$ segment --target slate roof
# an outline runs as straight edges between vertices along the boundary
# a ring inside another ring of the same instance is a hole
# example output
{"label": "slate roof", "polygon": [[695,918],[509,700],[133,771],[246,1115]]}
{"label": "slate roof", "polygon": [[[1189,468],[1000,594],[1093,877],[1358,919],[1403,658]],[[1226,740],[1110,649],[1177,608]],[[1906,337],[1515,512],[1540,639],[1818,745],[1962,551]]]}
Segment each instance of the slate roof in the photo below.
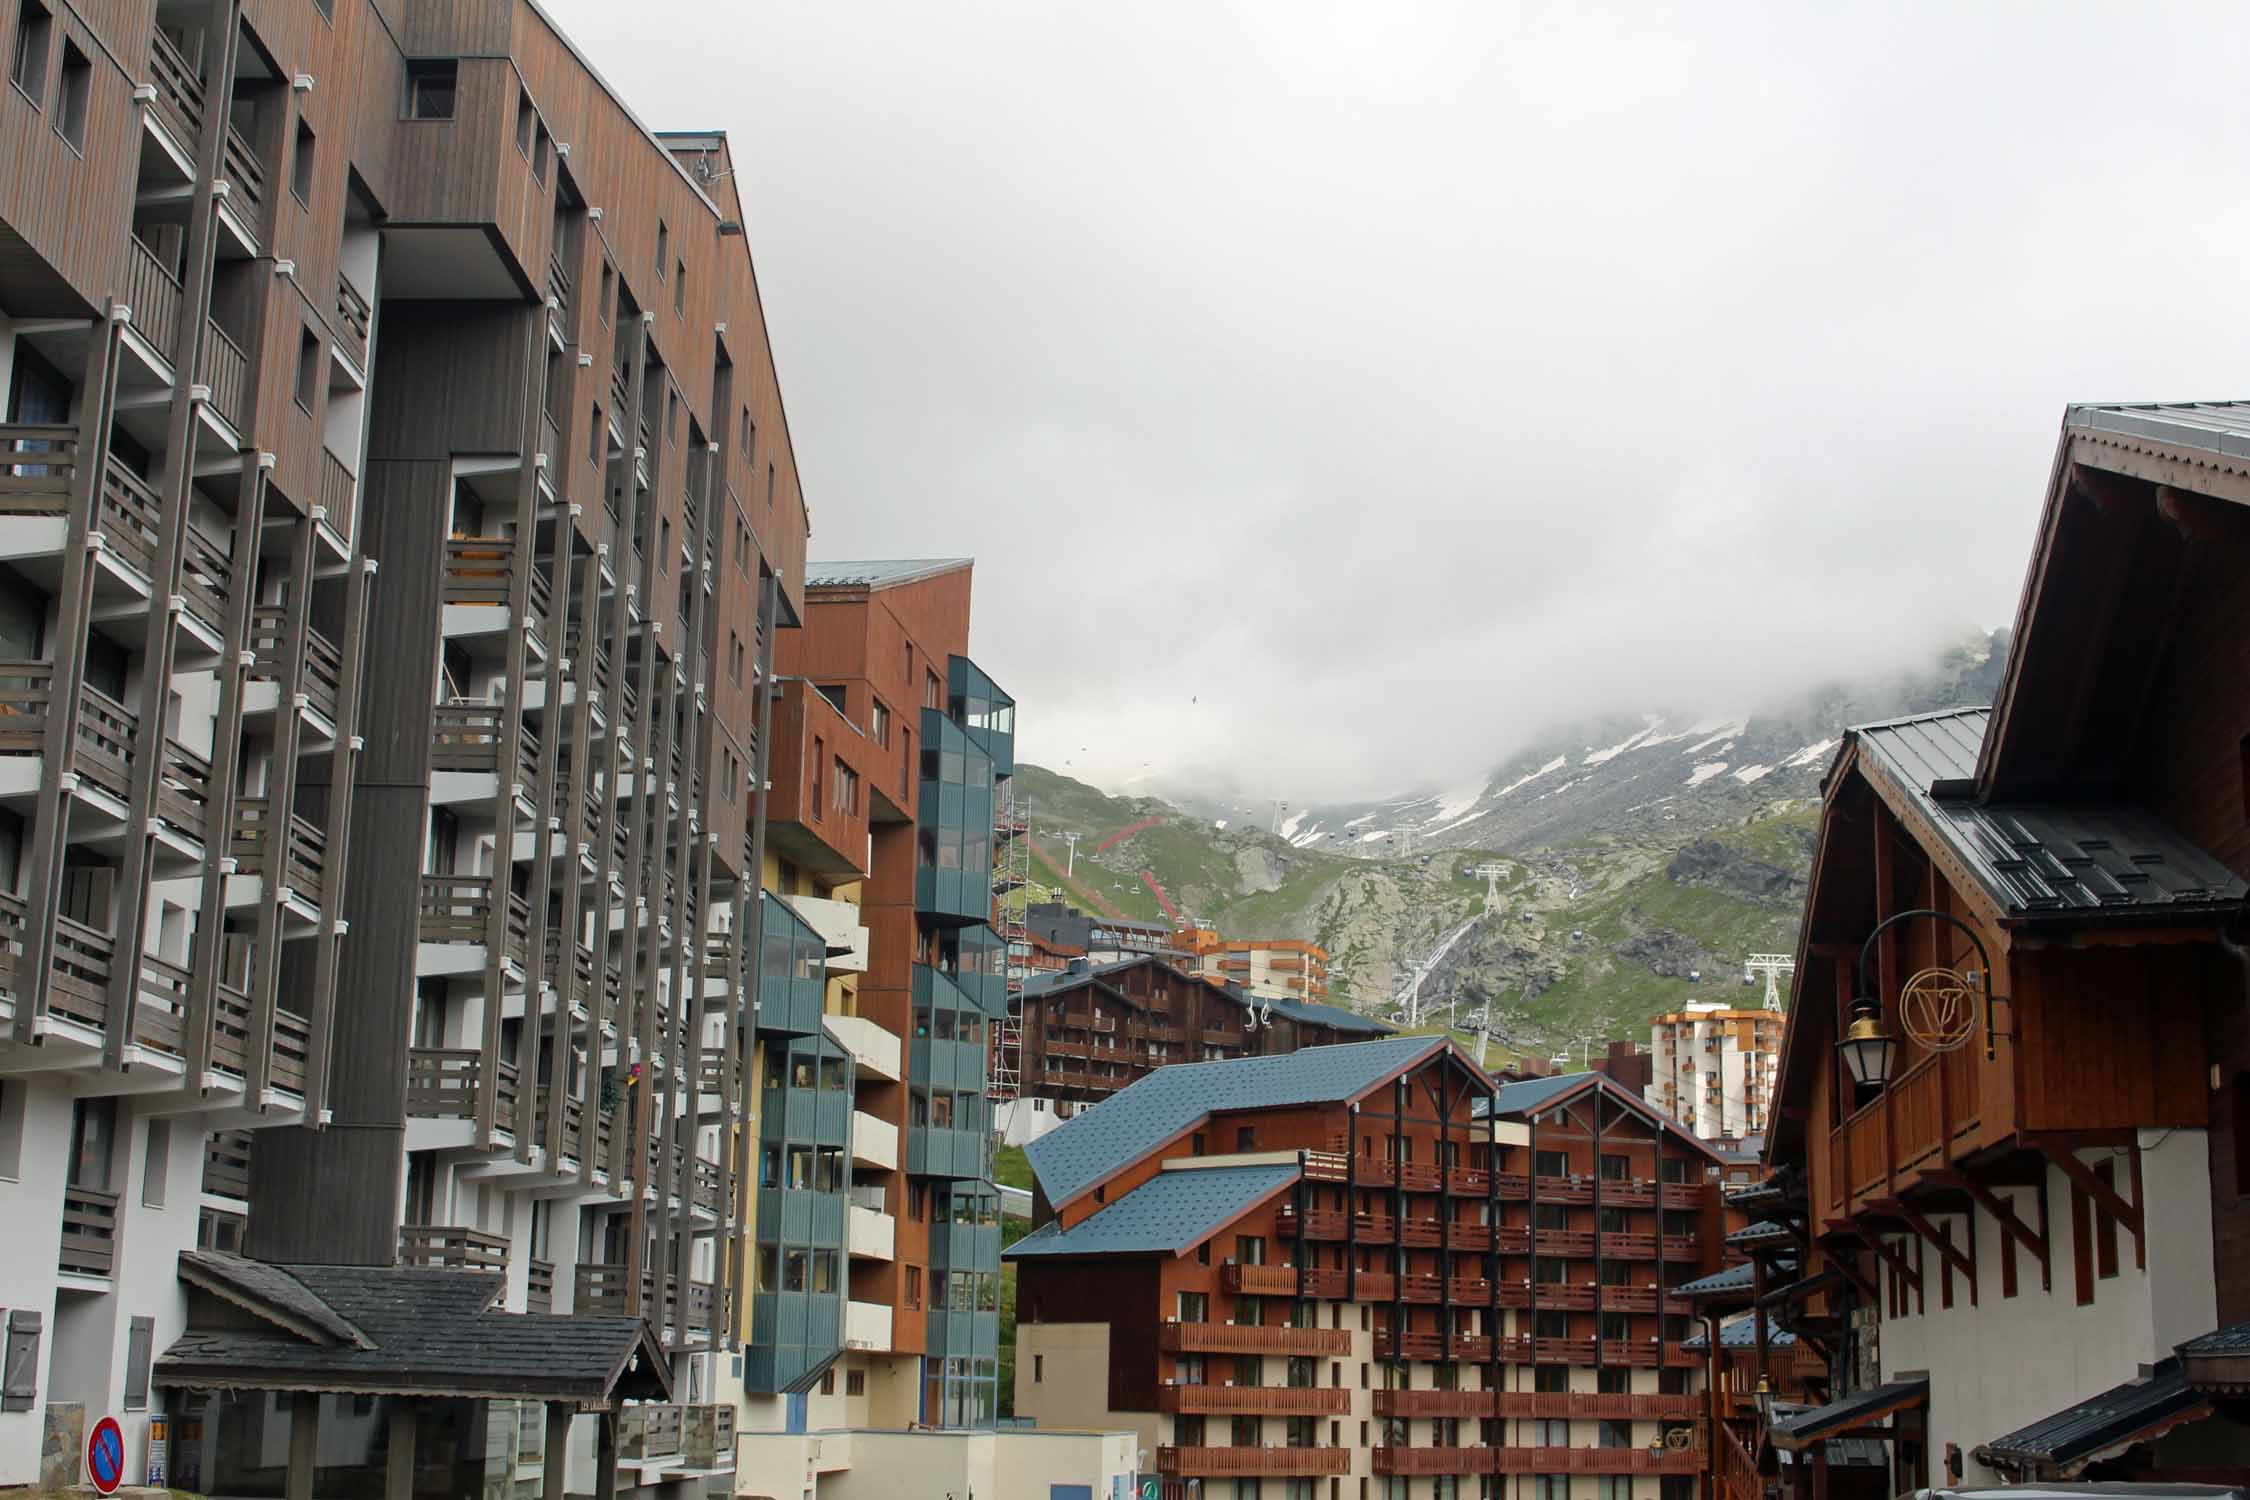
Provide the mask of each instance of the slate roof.
{"label": "slate roof", "polygon": [[1046,971],[1027,976],[1020,992],[1027,996],[1040,995],[1118,973],[1140,964],[1158,961],[1151,955],[1138,955],[1133,957],[1088,966],[1080,970]]}
{"label": "slate roof", "polygon": [[[1750,1291],[1754,1284],[1753,1266],[1746,1262],[1726,1267],[1720,1271],[1671,1288],[1669,1296],[1698,1297]],[[1788,1279],[1795,1274],[1795,1261],[1777,1260],[1774,1267],[1775,1275],[1769,1279],[1769,1290],[1787,1285]]]}
{"label": "slate roof", "polygon": [[1500,1116],[1530,1114],[1552,1100],[1584,1086],[1588,1081],[1603,1076],[1592,1071],[1529,1078],[1505,1085],[1498,1091],[1495,1106]]}
{"label": "slate roof", "polygon": [[1346,1008],[1313,1002],[1285,999],[1272,1002],[1273,1009],[1278,1013],[1298,1022],[1330,1026],[1341,1031],[1361,1032],[1371,1035],[1389,1035],[1397,1029],[1387,1023]]}
{"label": "slate roof", "polygon": [[2189,1386],[2177,1357],[2158,1363],[2149,1373],[2092,1396],[1984,1445],[1995,1458],[2020,1464],[2067,1468],[2194,1412],[2203,1405],[2204,1397]]}
{"label": "slate roof", "polygon": [[1928,1401],[1929,1384],[1926,1378],[1887,1382],[1775,1421],[1769,1432],[1778,1446],[1799,1447],[1873,1422],[1893,1411]]}
{"label": "slate roof", "polygon": [[1295,1181],[1300,1171],[1295,1164],[1266,1165],[1167,1170],[1066,1231],[1053,1220],[1005,1251],[1006,1259],[1057,1256],[1185,1253],[1221,1227]]}
{"label": "slate roof", "polygon": [[1791,1241],[1793,1237],[1788,1229],[1780,1223],[1769,1220],[1759,1220],[1728,1234],[1725,1238],[1727,1244],[1739,1246],[1748,1246],[1776,1240]]}
{"label": "slate roof", "polygon": [[[1722,1349],[1734,1350],[1756,1348],[1755,1320],[1748,1314],[1723,1323],[1720,1329],[1720,1341]],[[1792,1348],[1797,1341],[1794,1333],[1768,1320],[1767,1341],[1769,1349]],[[1704,1331],[1698,1331],[1682,1342],[1682,1347],[1691,1350],[1702,1350],[1708,1347],[1708,1337]]]}
{"label": "slate roof", "polygon": [[2108,916],[2204,918],[2240,909],[2250,888],[2223,865],[2148,812],[2129,804],[1980,804],[1968,799],[1990,710],[1960,709],[1861,726],[1853,730],[1864,757],[1915,799],[1926,819],[2011,920],[2079,923]]}
{"label": "slate roof", "polygon": [[1281,1055],[1171,1065],[1155,1070],[1026,1147],[1029,1163],[1050,1203],[1059,1206],[1101,1179],[1216,1112],[1350,1101],[1405,1068],[1435,1055],[1449,1046],[1443,1037],[1409,1036],[1309,1048]]}
{"label": "slate roof", "polygon": [[2182,1356],[2215,1356],[2250,1354],[2250,1320],[2226,1326],[2182,1344],[2175,1351]]}
{"label": "slate roof", "polygon": [[806,588],[837,587],[880,587],[920,580],[972,565],[973,557],[950,558],[828,561],[806,563]]}
{"label": "slate roof", "polygon": [[[153,1379],[162,1386],[422,1393],[490,1397],[532,1395],[604,1406],[621,1394],[669,1395],[669,1366],[644,1319],[621,1316],[513,1314],[492,1309],[504,1286],[499,1275],[419,1268],[268,1264],[213,1252],[183,1252],[182,1278],[260,1316],[267,1327],[189,1328],[155,1361]],[[319,1327],[311,1338],[276,1320],[277,1313]]]}

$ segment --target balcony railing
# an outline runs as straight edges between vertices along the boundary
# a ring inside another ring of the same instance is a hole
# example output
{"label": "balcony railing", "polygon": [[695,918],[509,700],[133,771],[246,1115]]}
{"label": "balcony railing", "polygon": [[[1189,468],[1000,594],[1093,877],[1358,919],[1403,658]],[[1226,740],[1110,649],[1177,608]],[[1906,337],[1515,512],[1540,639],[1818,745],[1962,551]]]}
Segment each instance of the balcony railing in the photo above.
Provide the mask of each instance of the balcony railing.
{"label": "balcony railing", "polygon": [[207,1139],[202,1176],[202,1190],[206,1193],[247,1200],[249,1196],[251,1137],[247,1130],[213,1132]]}
{"label": "balcony railing", "polygon": [[[248,1077],[251,1008],[249,999],[238,987],[222,982],[217,989],[217,1012],[213,1029],[211,1059],[214,1066],[242,1077]],[[304,1017],[277,1007],[274,1014],[269,1080],[271,1086],[295,1093],[303,1093],[310,1038],[309,1024]]]}
{"label": "balcony railing", "polygon": [[152,488],[113,457],[105,464],[96,522],[106,548],[146,578],[153,575],[162,501]]}
{"label": "balcony railing", "polygon": [[64,1193],[58,1266],[65,1273],[108,1278],[113,1271],[119,1200],[117,1193],[69,1185]]}
{"label": "balcony railing", "polygon": [[211,392],[210,404],[215,411],[231,425],[239,428],[243,425],[248,378],[248,357],[215,321],[207,321],[199,364],[198,378]]}
{"label": "balcony railing", "polygon": [[58,913],[56,921],[54,965],[49,980],[49,1011],[97,1031],[107,1027],[107,996],[114,946],[110,935]]}
{"label": "balcony railing", "polygon": [[1490,1448],[1450,1446],[1421,1447],[1376,1446],[1372,1451],[1372,1471],[1379,1476],[1453,1475],[1488,1474],[1492,1472],[1494,1450]]}
{"label": "balcony railing", "polygon": [[1349,1351],[1350,1336],[1347,1330],[1275,1325],[1256,1326],[1224,1324],[1166,1322],[1160,1329],[1159,1348],[1170,1353],[1312,1354],[1341,1354]]}
{"label": "balcony railing", "polygon": [[550,1261],[532,1258],[527,1262],[526,1311],[536,1313],[547,1313],[553,1311],[553,1296],[556,1266]]}
{"label": "balcony railing", "polygon": [[210,631],[223,636],[229,620],[232,585],[232,559],[221,543],[209,538],[191,524],[184,528],[181,586],[188,610]]}
{"label": "balcony railing", "polygon": [[1348,1412],[1350,1392],[1342,1387],[1249,1386],[1198,1384],[1168,1384],[1157,1387],[1157,1410],[1168,1413],[1268,1416],[1339,1416]]}
{"label": "balcony railing", "polygon": [[[422,875],[419,914],[419,941],[430,943],[455,942],[483,943],[486,939],[486,924],[491,912],[493,881],[491,875]],[[528,953],[529,903],[511,890],[507,895],[506,955],[521,962]]]}
{"label": "balcony railing", "polygon": [[233,186],[234,191],[247,206],[246,216],[255,232],[262,228],[262,215],[266,186],[265,167],[239,132],[230,127],[226,134],[222,167],[224,176]]}
{"label": "balcony railing", "polygon": [[1483,1390],[1393,1389],[1375,1391],[1373,1402],[1374,1414],[1381,1417],[1420,1418],[1485,1418],[1493,1415],[1495,1392]]}
{"label": "balcony railing", "polygon": [[71,483],[79,462],[78,434],[76,428],[53,424],[0,424],[0,515],[60,515],[67,514]]}
{"label": "balcony railing", "polygon": [[1509,1391],[1497,1393],[1498,1415],[1504,1418],[1641,1420],[1690,1420],[1703,1415],[1703,1397],[1692,1395]]}
{"label": "balcony railing", "polygon": [[150,70],[155,87],[158,111],[181,145],[192,153],[200,134],[204,105],[204,88],[194,69],[160,30],[151,28]]}
{"label": "balcony railing", "polygon": [[124,299],[132,314],[131,327],[168,362],[178,358],[182,288],[168,267],[136,236],[129,233],[123,279]]}
{"label": "balcony railing", "polygon": [[1207,1477],[1285,1477],[1341,1475],[1349,1471],[1350,1450],[1338,1447],[1184,1447],[1164,1446],[1157,1449],[1157,1469],[1160,1474]]}
{"label": "balcony railing", "polygon": [[505,1236],[463,1226],[405,1225],[400,1228],[399,1257],[400,1265],[481,1271],[505,1271],[510,1243]]}
{"label": "balcony railing", "polygon": [[[342,661],[336,646],[317,630],[308,626],[305,633],[305,662],[299,686],[310,706],[331,720],[335,716]],[[288,624],[286,608],[280,606],[259,606],[253,613],[251,640],[253,661],[248,674],[251,679],[277,682],[286,686],[288,680],[286,648]]]}
{"label": "balcony railing", "polygon": [[[436,704],[432,719],[432,766],[434,770],[497,773],[507,714],[501,706],[465,701]],[[514,781],[528,787],[536,782],[539,746],[536,733],[526,725],[519,727]]]}
{"label": "balcony railing", "polygon": [[619,1454],[621,1458],[643,1460],[680,1453],[683,1427],[681,1407],[677,1404],[635,1403],[622,1408],[619,1432]]}
{"label": "balcony railing", "polygon": [[337,278],[335,329],[339,342],[350,357],[363,367],[366,361],[371,327],[371,307],[367,300],[340,271]]}
{"label": "balcony railing", "polygon": [[1279,1265],[1250,1265],[1229,1261],[1222,1268],[1222,1285],[1227,1291],[1240,1294],[1295,1297],[1298,1289],[1298,1272],[1294,1267]]}
{"label": "balcony railing", "polygon": [[353,532],[355,478],[336,455],[323,447],[322,466],[319,485],[319,504],[324,509],[327,523],[348,539]]}
{"label": "balcony railing", "polygon": [[[477,1049],[416,1048],[410,1051],[405,1112],[411,1117],[469,1119],[474,1117],[483,1056]],[[517,1096],[517,1068],[503,1059],[496,1066],[496,1118],[504,1124],[513,1119]]]}
{"label": "balcony railing", "polygon": [[236,802],[234,828],[229,847],[239,873],[268,876],[301,899],[317,906],[322,901],[325,887],[324,873],[327,837],[325,832],[297,813],[289,814],[286,862],[277,872],[274,846],[279,837],[269,798],[245,798]]}
{"label": "balcony railing", "polygon": [[1650,1449],[1644,1448],[1511,1447],[1491,1450],[1497,1458],[1496,1472],[1503,1474],[1651,1474],[1694,1475],[1702,1472],[1706,1456],[1700,1447]]}

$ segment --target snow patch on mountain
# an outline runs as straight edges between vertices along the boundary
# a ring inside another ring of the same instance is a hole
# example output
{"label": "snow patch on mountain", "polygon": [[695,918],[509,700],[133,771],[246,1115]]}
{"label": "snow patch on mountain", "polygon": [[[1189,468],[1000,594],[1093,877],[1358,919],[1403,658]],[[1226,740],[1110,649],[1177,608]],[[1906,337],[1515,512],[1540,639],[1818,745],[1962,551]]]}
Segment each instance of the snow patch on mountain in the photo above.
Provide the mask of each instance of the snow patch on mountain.
{"label": "snow patch on mountain", "polygon": [[1838,741],[1830,737],[1806,746],[1782,762],[1780,767],[1787,769],[1813,764],[1821,760],[1834,748]]}
{"label": "snow patch on mountain", "polygon": [[1747,785],[1762,779],[1771,773],[1776,767],[1769,765],[1748,765],[1735,770],[1732,774],[1735,780]]}
{"label": "snow patch on mountain", "polygon": [[1481,779],[1439,796],[1437,810],[1427,821],[1433,823],[1449,823],[1459,819],[1482,799],[1489,786],[1489,780]]}
{"label": "snow patch on mountain", "polygon": [[1495,797],[1505,797],[1532,781],[1564,767],[1568,762],[1568,757],[1558,755],[1537,769],[1522,776],[1500,788]]}
{"label": "snow patch on mountain", "polygon": [[1695,787],[1718,776],[1727,770],[1728,763],[1723,761],[1713,761],[1697,765],[1685,784],[1690,787]]}
{"label": "snow patch on mountain", "polygon": [[1592,750],[1579,762],[1586,767],[1604,764],[1621,754],[1645,742],[1647,738],[1663,722],[1659,718],[1618,743],[1599,750]]}

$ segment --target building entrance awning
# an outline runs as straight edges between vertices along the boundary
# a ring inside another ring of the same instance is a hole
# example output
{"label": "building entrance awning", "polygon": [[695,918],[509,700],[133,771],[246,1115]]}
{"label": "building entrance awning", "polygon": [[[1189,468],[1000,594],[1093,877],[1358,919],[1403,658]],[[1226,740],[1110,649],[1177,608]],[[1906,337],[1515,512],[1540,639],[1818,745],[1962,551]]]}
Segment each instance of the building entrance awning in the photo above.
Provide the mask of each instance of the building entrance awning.
{"label": "building entrance awning", "polygon": [[[1768,1431],[1775,1447],[1792,1452],[1803,1451],[1823,1440],[1854,1435],[1881,1422],[1901,1410],[1927,1405],[1929,1390],[1927,1378],[1885,1383],[1775,1422]],[[1884,1434],[1867,1433],[1872,1437]]]}
{"label": "building entrance awning", "polygon": [[1982,1446],[1977,1456],[1992,1467],[2039,1479],[2072,1478],[2092,1463],[2139,1442],[2151,1440],[2174,1427],[2210,1414],[2210,1406],[2201,1393],[2191,1387],[2177,1357],[2164,1361],[2137,1378],[2087,1398]]}

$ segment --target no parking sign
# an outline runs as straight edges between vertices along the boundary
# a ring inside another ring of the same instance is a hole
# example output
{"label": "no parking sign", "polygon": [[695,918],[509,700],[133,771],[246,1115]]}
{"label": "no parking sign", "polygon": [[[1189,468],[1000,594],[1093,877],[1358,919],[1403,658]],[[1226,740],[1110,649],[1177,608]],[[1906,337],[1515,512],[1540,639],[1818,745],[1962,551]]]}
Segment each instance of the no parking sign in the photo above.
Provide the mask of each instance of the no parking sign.
{"label": "no parking sign", "polygon": [[100,1495],[109,1496],[118,1489],[123,1479],[125,1450],[120,1425],[114,1417],[106,1416],[98,1421],[89,1434],[87,1446],[87,1471],[90,1482]]}

